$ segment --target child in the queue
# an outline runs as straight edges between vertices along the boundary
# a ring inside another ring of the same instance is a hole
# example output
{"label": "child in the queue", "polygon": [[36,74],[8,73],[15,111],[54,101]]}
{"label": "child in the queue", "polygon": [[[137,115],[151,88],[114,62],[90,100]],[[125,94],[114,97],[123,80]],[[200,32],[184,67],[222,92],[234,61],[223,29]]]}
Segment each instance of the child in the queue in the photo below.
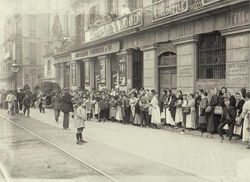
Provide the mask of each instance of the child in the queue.
{"label": "child in the queue", "polygon": [[231,141],[233,134],[233,129],[236,116],[236,111],[234,107],[230,105],[230,98],[228,97],[223,97],[224,102],[223,107],[223,112],[222,116],[220,120],[220,125],[218,127],[218,132],[221,138],[221,141],[225,140],[224,139],[223,132],[223,128],[227,123],[229,127],[229,141]]}
{"label": "child in the queue", "polygon": [[92,117],[91,113],[92,115],[93,102],[90,96],[88,96],[86,102],[85,101],[87,116],[87,120],[90,121]]}

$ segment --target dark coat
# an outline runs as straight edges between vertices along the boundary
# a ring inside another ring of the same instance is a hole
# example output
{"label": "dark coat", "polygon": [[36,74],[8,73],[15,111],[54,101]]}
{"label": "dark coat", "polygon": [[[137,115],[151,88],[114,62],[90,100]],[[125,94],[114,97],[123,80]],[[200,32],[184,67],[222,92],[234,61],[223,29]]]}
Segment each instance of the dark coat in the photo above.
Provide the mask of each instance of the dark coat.
{"label": "dark coat", "polygon": [[62,105],[61,107],[61,111],[65,113],[73,112],[73,104],[71,98],[72,100],[72,96],[69,94],[64,94],[61,98]]}
{"label": "dark coat", "polygon": [[244,98],[243,100],[242,98],[236,106],[237,111],[238,109],[238,115],[241,115],[243,106],[245,102]]}
{"label": "dark coat", "polygon": [[[236,116],[236,111],[234,107],[230,105],[229,104],[228,109],[225,105],[223,108],[223,115],[221,117],[220,122],[224,122],[225,121],[229,123],[234,123]],[[226,116],[228,115],[229,117]]]}
{"label": "dark coat", "polygon": [[31,106],[31,102],[32,102],[31,96],[28,96],[24,98],[23,101],[23,105],[27,108],[29,108]]}
{"label": "dark coat", "polygon": [[52,99],[51,104],[52,102],[52,108],[53,106],[54,110],[61,110],[62,103],[61,98],[60,96],[53,96]]}

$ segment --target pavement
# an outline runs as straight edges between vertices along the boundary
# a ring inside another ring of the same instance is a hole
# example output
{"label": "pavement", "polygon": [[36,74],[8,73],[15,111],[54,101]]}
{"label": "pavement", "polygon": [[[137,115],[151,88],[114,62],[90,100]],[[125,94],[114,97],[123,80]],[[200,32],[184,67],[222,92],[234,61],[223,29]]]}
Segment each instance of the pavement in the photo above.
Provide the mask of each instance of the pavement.
{"label": "pavement", "polygon": [[[71,118],[70,126],[71,130],[61,130],[62,126],[62,116],[59,120],[59,123],[55,123],[52,110],[46,110],[45,114],[39,113],[37,109],[32,109],[30,118],[25,118],[22,116],[8,116],[26,127],[30,128],[36,133],[45,137],[49,140],[65,150],[70,152],[105,172],[117,178],[121,181],[202,181],[208,179],[213,181],[238,182],[249,181],[250,176],[248,172],[250,165],[250,151],[245,149],[245,146],[234,143],[220,143],[219,140],[200,137],[161,130],[149,128],[143,128],[115,123],[110,122],[100,123],[93,121],[86,122],[86,128],[84,131],[84,136],[88,143],[82,146],[74,145],[73,122]],[[0,110],[0,113],[7,115],[5,110]]]}

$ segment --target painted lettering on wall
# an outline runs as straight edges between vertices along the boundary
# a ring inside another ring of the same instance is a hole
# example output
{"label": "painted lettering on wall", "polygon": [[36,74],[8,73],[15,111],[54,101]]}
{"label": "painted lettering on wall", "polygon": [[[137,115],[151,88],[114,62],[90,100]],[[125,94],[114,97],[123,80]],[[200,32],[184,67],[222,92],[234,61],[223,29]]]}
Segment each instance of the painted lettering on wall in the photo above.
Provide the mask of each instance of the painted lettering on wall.
{"label": "painted lettering on wall", "polygon": [[117,42],[114,42],[100,46],[92,48],[77,52],[73,53],[72,54],[72,60],[78,60],[80,59],[93,57],[111,53],[118,52],[120,49],[120,45],[119,41],[115,41]]}
{"label": "painted lettering on wall", "polygon": [[162,1],[158,2],[153,5],[153,20],[158,20],[164,18],[169,17],[189,11],[188,10],[188,0],[170,0],[168,1]]}
{"label": "painted lettering on wall", "polygon": [[84,34],[85,34],[85,43],[100,39],[105,37],[119,33],[130,29],[138,27],[142,25],[142,10],[138,10],[129,14],[118,18],[112,21],[94,28],[92,29],[87,30]]}

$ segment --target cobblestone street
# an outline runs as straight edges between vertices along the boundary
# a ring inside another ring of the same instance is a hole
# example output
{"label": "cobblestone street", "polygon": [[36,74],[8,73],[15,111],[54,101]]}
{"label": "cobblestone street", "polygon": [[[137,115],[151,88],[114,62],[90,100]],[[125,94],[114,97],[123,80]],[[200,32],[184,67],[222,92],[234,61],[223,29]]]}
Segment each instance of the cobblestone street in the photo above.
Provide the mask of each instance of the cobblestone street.
{"label": "cobblestone street", "polygon": [[[112,174],[113,167],[117,165],[117,171],[124,172],[128,166],[135,167],[135,176],[139,170],[142,173],[149,173],[151,172],[157,176],[161,174],[160,171],[164,171],[164,168],[170,168],[171,174],[175,174],[175,171],[181,171],[189,175],[197,176],[214,181],[224,181],[228,182],[247,181],[248,177],[247,169],[249,168],[250,160],[249,152],[244,146],[237,144],[221,143],[216,139],[209,139],[188,135],[171,132],[159,129],[159,130],[148,128],[142,128],[110,122],[103,123],[99,123],[93,120],[86,122],[86,129],[84,132],[84,136],[88,143],[81,147],[82,152],[86,152],[85,160],[100,168],[106,167],[105,170]],[[49,125],[62,128],[62,124],[61,117],[58,124],[54,121],[52,110],[46,110],[45,114],[39,113],[37,109],[32,109],[31,114],[31,118],[23,118],[17,120],[27,127],[37,126],[34,130],[35,133],[44,135],[55,142],[59,142],[60,146],[70,151],[70,148],[66,143],[70,142],[74,143],[74,138],[73,129],[70,131],[60,131],[68,133],[65,135],[48,136],[49,132],[43,132],[39,129],[40,121]],[[139,169],[144,162],[146,166],[152,162],[152,169]],[[126,161],[127,165],[125,169],[122,164]],[[1,113],[6,114],[6,111],[1,111]],[[117,164],[121,163],[121,167]],[[77,153],[77,151],[70,152]],[[63,145],[64,141],[66,145]]]}

